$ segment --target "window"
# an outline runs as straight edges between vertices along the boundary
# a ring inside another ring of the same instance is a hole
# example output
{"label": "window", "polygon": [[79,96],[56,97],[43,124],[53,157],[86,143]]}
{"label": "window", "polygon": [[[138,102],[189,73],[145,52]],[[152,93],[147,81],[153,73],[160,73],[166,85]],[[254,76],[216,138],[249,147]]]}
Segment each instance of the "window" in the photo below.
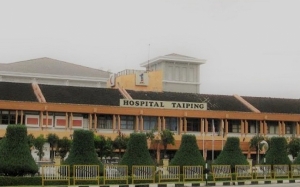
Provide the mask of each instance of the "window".
{"label": "window", "polygon": [[200,119],[196,118],[187,118],[187,131],[193,131],[200,132]]}
{"label": "window", "polygon": [[100,129],[112,129],[113,117],[112,115],[98,115],[97,118],[97,128]]}
{"label": "window", "polygon": [[259,121],[257,121],[249,120],[248,123],[248,132],[251,133],[259,133]]}
{"label": "window", "polygon": [[270,134],[278,134],[279,130],[278,125],[278,121],[267,121],[266,124],[267,122],[267,127],[269,135]]}
{"label": "window", "polygon": [[241,131],[241,124],[240,120],[228,120],[228,132],[236,133],[240,133]]}
{"label": "window", "polygon": [[189,68],[189,73],[188,74],[189,76],[188,81],[190,82],[194,82],[194,74],[195,68]]}
{"label": "window", "polygon": [[121,116],[120,118],[121,122],[120,120],[121,129],[133,130],[134,125],[135,121],[135,116]]}
{"label": "window", "polygon": [[213,131],[217,134],[219,134],[219,127],[220,121],[215,119],[207,119],[208,121],[208,132],[213,132]]}
{"label": "window", "polygon": [[177,66],[175,66],[175,80],[178,81],[179,81],[179,77],[180,73],[179,71],[181,69]]}
{"label": "window", "polygon": [[16,124],[16,112],[14,111],[0,111],[0,124],[6,125],[11,124]]}
{"label": "window", "polygon": [[165,125],[166,129],[170,130],[171,131],[177,131],[177,127],[178,121],[177,123],[177,118],[173,117],[166,117],[165,120]]}
{"label": "window", "polygon": [[143,129],[146,130],[151,130],[157,128],[157,124],[158,120],[157,117],[144,116],[143,119],[144,125]]}
{"label": "window", "polygon": [[182,77],[181,80],[182,81],[186,82],[187,80],[187,74],[186,76],[187,72],[186,74],[187,70],[187,68],[186,67],[182,67],[181,74]]}
{"label": "window", "polygon": [[292,122],[285,122],[285,134],[293,134],[294,130],[294,123]]}

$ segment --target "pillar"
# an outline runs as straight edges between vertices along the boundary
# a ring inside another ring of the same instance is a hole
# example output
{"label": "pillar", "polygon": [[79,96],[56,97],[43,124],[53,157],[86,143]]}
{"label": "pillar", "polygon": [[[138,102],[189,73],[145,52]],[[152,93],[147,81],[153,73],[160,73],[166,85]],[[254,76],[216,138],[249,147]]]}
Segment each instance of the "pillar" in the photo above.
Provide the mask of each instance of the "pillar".
{"label": "pillar", "polygon": [[282,131],[283,129],[282,135],[284,136],[286,133],[286,126],[284,121],[282,121],[282,128],[283,126]]}
{"label": "pillar", "polygon": [[94,130],[98,129],[97,128],[97,122],[98,120],[97,119],[97,115],[98,114],[94,113]]}
{"label": "pillar", "polygon": [[65,123],[65,127],[67,130],[69,122],[68,113],[66,111],[65,116],[65,121],[66,125]]}
{"label": "pillar", "polygon": [[242,137],[244,134],[245,129],[244,126],[244,122],[245,121],[241,120],[241,132],[240,133]]}
{"label": "pillar", "polygon": [[15,119],[15,124],[18,124],[18,110],[16,110],[15,118],[16,120]]}
{"label": "pillar", "polygon": [[[158,125],[157,130],[158,128],[158,132],[161,132],[162,128],[161,119],[160,117],[157,117],[158,121],[157,120]],[[164,129],[163,128],[163,130],[164,130]]]}
{"label": "pillar", "polygon": [[113,132],[117,131],[116,130],[117,122],[117,118],[115,114],[113,116]]}
{"label": "pillar", "polygon": [[92,128],[92,121],[93,123],[92,115],[93,114],[89,113],[89,130],[93,129]]}
{"label": "pillar", "polygon": [[184,133],[187,133],[187,120],[188,119],[184,118]]}
{"label": "pillar", "polygon": [[135,119],[135,123],[134,130],[136,132],[140,129],[138,128],[139,124],[139,116],[136,115]]}
{"label": "pillar", "polygon": [[209,120],[205,119],[205,136],[208,132],[208,121]]}

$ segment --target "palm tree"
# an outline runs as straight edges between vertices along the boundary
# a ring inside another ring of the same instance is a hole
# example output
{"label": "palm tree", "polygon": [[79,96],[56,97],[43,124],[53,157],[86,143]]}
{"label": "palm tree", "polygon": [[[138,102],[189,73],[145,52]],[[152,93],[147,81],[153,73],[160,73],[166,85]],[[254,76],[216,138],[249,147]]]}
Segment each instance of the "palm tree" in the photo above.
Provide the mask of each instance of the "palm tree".
{"label": "palm tree", "polygon": [[[174,133],[168,129],[163,130],[158,133],[156,132],[158,131],[156,129],[152,129],[151,131],[146,133],[146,137],[152,142],[150,143],[156,145],[157,153],[157,162],[159,162],[159,149],[161,144],[162,144],[164,148],[163,153],[163,155],[165,158],[168,144],[172,144],[173,145],[175,144]],[[156,133],[158,134],[157,135],[155,135]]]}
{"label": "palm tree", "polygon": [[56,134],[52,133],[50,133],[49,135],[48,133],[47,140],[47,141],[50,145],[51,150],[50,153],[50,158],[53,162],[54,156],[54,147],[56,147],[58,143],[59,139],[59,138]]}
{"label": "palm tree", "polygon": [[257,136],[253,136],[250,141],[249,143],[249,147],[251,148],[255,148],[256,149],[257,159],[257,164],[259,164],[259,152],[262,148],[263,144],[260,144],[260,142],[261,142],[266,139],[264,137],[260,135],[255,135]]}
{"label": "palm tree", "polygon": [[114,148],[119,150],[119,156],[121,159],[121,153],[122,149],[126,149],[127,148],[127,144],[129,140],[129,137],[128,137],[119,131],[119,135],[117,136],[113,142],[113,146]]}
{"label": "palm tree", "polygon": [[162,130],[160,133],[161,139],[161,143],[162,143],[164,148],[163,155],[165,157],[166,157],[166,153],[168,144],[174,145],[175,144],[174,133],[168,129],[164,129],[166,130]]}

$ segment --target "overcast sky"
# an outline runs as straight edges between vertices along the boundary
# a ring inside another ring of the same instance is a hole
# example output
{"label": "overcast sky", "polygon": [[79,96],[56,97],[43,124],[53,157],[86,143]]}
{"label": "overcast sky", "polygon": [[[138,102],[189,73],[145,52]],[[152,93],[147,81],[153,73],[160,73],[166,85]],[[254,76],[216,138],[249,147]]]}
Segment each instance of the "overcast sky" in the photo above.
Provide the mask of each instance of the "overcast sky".
{"label": "overcast sky", "polygon": [[142,69],[139,64],[156,57],[174,53],[207,60],[206,64],[201,66],[201,93],[210,94],[272,97],[289,98],[300,98],[300,26],[299,22],[300,14],[300,0],[210,0],[152,0],[146,1],[140,0],[76,1],[53,0],[49,1],[13,0],[0,0],[0,63],[7,63],[45,57],[56,59],[116,73],[125,69]]}

